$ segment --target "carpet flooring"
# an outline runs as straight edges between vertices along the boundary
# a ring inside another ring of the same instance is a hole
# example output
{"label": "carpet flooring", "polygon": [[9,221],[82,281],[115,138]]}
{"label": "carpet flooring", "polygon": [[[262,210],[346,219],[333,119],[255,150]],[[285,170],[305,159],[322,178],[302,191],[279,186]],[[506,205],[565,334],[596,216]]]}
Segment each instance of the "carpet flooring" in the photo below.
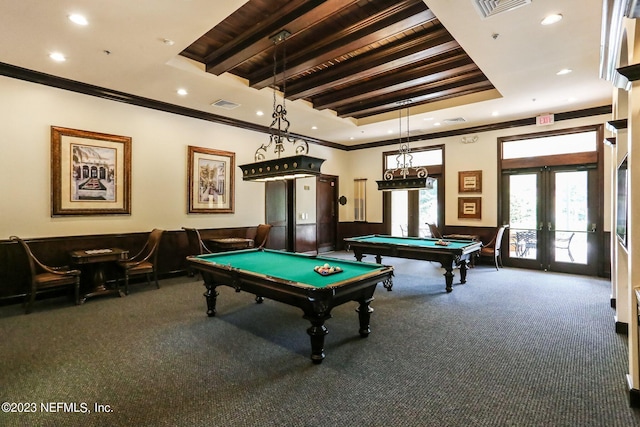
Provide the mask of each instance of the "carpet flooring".
{"label": "carpet flooring", "polygon": [[[23,316],[21,305],[0,307],[0,402],[13,402],[14,412],[0,412],[0,426],[401,426],[640,426],[640,411],[630,408],[625,376],[628,371],[627,339],[614,331],[614,311],[609,307],[610,282],[597,278],[505,268],[498,271],[484,264],[469,271],[467,284],[460,285],[457,270],[452,293],[446,294],[442,269],[434,263],[384,257],[383,262],[395,266],[394,289],[389,293],[379,284],[374,297],[370,337],[359,338],[356,302],[334,308],[325,343],[326,360],[320,365],[311,364],[307,323],[299,309],[269,300],[256,305],[252,295],[221,286],[216,318],[207,318],[201,279],[182,277],[161,280],[161,290],[145,284],[132,285],[130,296],[93,298],[79,307],[62,298],[36,301],[33,314]],[[341,252],[332,255],[352,260],[352,254]]]}

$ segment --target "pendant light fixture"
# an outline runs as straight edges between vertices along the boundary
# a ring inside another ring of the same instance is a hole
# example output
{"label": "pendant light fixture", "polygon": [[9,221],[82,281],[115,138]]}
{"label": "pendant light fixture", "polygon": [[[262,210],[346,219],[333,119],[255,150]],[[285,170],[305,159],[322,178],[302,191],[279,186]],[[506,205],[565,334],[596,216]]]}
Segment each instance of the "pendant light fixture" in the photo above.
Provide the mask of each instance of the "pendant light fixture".
{"label": "pendant light fixture", "polygon": [[[242,169],[243,181],[268,181],[299,178],[320,175],[320,166],[326,160],[308,156],[309,147],[307,142],[293,137],[289,132],[290,123],[286,117],[286,51],[283,47],[282,62],[282,103],[277,104],[277,53],[279,44],[284,46],[284,41],[291,35],[286,29],[269,38],[274,43],[273,64],[273,105],[272,122],[269,128],[270,137],[268,143],[262,144],[255,152],[255,162],[238,166]],[[280,157],[285,151],[289,143],[296,154],[288,157]],[[269,149],[275,154],[276,158],[272,159],[266,159]]]}
{"label": "pendant light fixture", "polygon": [[[409,145],[409,107],[407,106],[406,122],[407,126],[406,133],[406,142],[402,141],[402,107],[399,111],[399,142],[400,146],[398,155],[396,157],[396,167],[385,170],[382,180],[377,181],[378,186],[378,190],[384,191],[401,190],[408,190],[425,188],[428,186],[427,182],[428,172],[425,167],[413,167],[412,163],[413,157]],[[410,104],[411,100],[401,101],[401,104]]]}

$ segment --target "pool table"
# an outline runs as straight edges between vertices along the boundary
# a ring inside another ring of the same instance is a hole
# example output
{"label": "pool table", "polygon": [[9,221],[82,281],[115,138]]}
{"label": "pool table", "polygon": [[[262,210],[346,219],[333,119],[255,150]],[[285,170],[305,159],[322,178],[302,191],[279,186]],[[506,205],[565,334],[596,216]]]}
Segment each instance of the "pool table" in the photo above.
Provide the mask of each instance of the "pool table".
{"label": "pool table", "polygon": [[[245,291],[256,295],[256,302],[261,303],[265,297],[301,308],[304,316],[312,324],[307,330],[311,340],[311,360],[318,365],[325,358],[324,349],[324,338],[328,331],[324,324],[327,319],[331,318],[331,310],[335,307],[350,301],[358,301],[359,333],[361,337],[366,337],[370,332],[369,323],[370,315],[373,310],[370,306],[376,286],[380,282],[388,286],[394,273],[392,267],[369,263],[365,263],[318,256],[314,256],[257,248],[222,253],[208,254],[186,257],[190,267],[201,272],[205,282],[208,317],[216,316],[217,287],[223,285],[230,286],[238,292]],[[315,271],[315,267],[326,265],[339,268],[343,271],[328,275],[323,275]]]}
{"label": "pool table", "polygon": [[[456,266],[460,267],[461,283],[466,283],[467,263],[476,254],[480,251],[482,245],[481,241],[425,238],[399,237],[380,235],[369,235],[343,239],[347,247],[353,251],[358,262],[362,260],[363,255],[368,254],[376,255],[376,263],[380,264],[382,256],[396,257],[439,262],[445,270],[446,292],[452,292],[453,276],[453,270]],[[387,290],[391,291],[391,285],[386,285]],[[444,243],[443,245],[437,243]]]}

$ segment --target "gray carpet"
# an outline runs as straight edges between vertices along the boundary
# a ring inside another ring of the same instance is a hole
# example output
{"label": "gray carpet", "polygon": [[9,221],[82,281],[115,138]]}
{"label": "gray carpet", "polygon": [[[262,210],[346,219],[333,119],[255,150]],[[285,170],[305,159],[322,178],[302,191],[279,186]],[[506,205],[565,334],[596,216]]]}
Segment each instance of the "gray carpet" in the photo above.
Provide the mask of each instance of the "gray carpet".
{"label": "gray carpet", "polygon": [[[629,408],[625,377],[627,370],[627,338],[615,334],[608,281],[577,276],[480,266],[469,271],[467,284],[459,285],[457,271],[452,294],[445,293],[441,268],[432,263],[389,258],[382,261],[397,267],[392,293],[379,286],[372,304],[371,335],[365,339],[359,338],[356,302],[337,307],[327,325],[326,358],[321,365],[311,364],[307,323],[299,309],[272,301],[255,304],[252,295],[221,287],[216,318],[207,318],[202,281],[186,277],[163,280],[159,291],[144,284],[133,286],[130,296],[95,298],[76,308],[63,298],[37,301],[32,315],[24,316],[19,305],[0,307],[0,401],[36,404],[36,413],[0,413],[0,426],[475,426],[640,426],[640,412]],[[94,413],[94,404],[105,405],[109,412]],[[351,254],[336,254],[351,259]]]}

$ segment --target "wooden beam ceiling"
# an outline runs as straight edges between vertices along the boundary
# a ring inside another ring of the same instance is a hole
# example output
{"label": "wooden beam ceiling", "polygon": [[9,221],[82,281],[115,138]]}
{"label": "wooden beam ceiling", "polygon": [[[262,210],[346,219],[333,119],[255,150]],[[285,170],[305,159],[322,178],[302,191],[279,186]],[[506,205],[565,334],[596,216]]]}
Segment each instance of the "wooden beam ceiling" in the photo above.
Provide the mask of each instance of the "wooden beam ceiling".
{"label": "wooden beam ceiling", "polygon": [[[284,91],[287,99],[304,99],[319,109],[333,108],[340,117],[360,118],[401,109],[400,101],[410,100],[414,106],[492,89],[492,85],[464,51],[421,0],[251,0],[183,51],[182,55],[204,64],[207,71],[216,75],[227,72],[246,79],[251,87],[259,89],[275,84]],[[270,38],[284,29],[291,33],[284,42],[276,44]],[[274,55],[276,63],[274,79]]]}

